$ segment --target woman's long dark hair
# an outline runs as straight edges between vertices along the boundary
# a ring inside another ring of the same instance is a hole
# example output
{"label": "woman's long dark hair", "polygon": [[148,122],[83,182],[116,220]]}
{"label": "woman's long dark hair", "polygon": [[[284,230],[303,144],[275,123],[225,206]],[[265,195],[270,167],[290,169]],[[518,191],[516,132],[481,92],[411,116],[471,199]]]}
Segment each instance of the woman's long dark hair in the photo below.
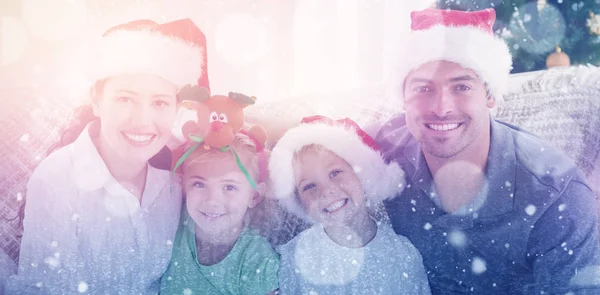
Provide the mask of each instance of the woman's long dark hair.
{"label": "woman's long dark hair", "polygon": [[[74,142],[89,123],[100,119],[94,115],[92,104],[87,104],[77,108],[67,123],[61,128],[59,140],[50,146],[47,150],[47,155],[49,155],[53,152],[61,148]],[[97,95],[101,94],[104,86],[104,80],[100,80],[94,85],[91,91],[91,96],[93,100]]]}
{"label": "woman's long dark hair", "polygon": [[[79,107],[76,109],[71,117],[61,129],[59,139],[47,149],[47,156],[53,152],[61,148],[74,142],[83,131],[88,124],[100,118],[94,115],[92,104],[88,104]],[[18,218],[19,224],[19,228],[21,228],[23,223],[25,206],[26,204],[26,196],[20,205],[17,216],[13,218],[4,218],[10,221],[14,220]],[[91,96],[93,100],[98,94],[101,94],[104,86],[104,80],[96,82],[91,91]],[[20,238],[23,235],[19,235]]]}

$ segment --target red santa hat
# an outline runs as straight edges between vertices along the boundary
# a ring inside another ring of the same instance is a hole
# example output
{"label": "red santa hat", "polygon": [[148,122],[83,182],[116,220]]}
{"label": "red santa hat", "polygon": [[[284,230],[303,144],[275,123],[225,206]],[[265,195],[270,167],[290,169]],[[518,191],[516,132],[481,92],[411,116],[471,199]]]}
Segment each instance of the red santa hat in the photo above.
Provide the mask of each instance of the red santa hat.
{"label": "red santa hat", "polygon": [[161,24],[149,20],[139,20],[119,25],[110,29],[100,38],[94,42],[88,68],[90,81],[97,81],[112,76],[122,74],[155,74],[175,84],[180,88],[188,84],[209,88],[206,48],[206,38],[202,31],[189,19],[183,19]]}
{"label": "red santa hat", "polygon": [[353,167],[356,174],[363,186],[365,195],[369,205],[394,197],[404,189],[405,181],[405,173],[396,162],[386,163],[383,158],[375,141],[354,122],[349,119],[334,121],[328,118],[319,116],[315,116],[302,119],[302,124],[287,131],[278,141],[272,151],[269,162],[269,168],[270,184],[273,195],[286,210],[306,220],[310,220],[299,201],[295,191],[295,179],[293,165],[294,155],[307,145],[320,145],[334,153]]}
{"label": "red santa hat", "polygon": [[428,9],[411,12],[411,31],[403,46],[405,51],[400,57],[398,76],[394,80],[394,93],[403,93],[404,80],[411,71],[430,61],[443,60],[456,63],[477,73],[479,77],[487,86],[489,92],[496,100],[501,101],[503,95],[507,89],[509,75],[512,68],[512,57],[508,47],[504,41],[493,34],[493,27],[496,17],[495,9],[489,9],[471,12],[451,10]]}

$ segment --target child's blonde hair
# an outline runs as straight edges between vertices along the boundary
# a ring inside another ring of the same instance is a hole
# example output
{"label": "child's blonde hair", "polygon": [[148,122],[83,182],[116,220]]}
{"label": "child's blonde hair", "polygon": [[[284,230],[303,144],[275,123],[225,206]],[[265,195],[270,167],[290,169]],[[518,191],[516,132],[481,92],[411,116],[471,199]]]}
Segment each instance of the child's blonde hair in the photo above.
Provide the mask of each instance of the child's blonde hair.
{"label": "child's blonde hair", "polygon": [[201,146],[191,153],[188,158],[184,161],[182,170],[185,176],[187,169],[190,165],[194,164],[218,161],[227,157],[235,157],[233,153],[232,148],[237,153],[244,166],[252,178],[257,184],[260,180],[260,161],[257,149],[256,143],[246,135],[241,133],[234,134],[234,141],[229,145],[229,149],[227,151],[223,151],[214,148],[206,149]]}

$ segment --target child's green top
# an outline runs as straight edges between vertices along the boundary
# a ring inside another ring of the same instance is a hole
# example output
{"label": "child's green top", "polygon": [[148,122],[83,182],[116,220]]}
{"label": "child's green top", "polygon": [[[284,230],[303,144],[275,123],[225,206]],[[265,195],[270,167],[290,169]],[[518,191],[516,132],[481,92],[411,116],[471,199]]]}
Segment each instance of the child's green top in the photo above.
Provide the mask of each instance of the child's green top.
{"label": "child's green top", "polygon": [[230,253],[221,261],[215,265],[207,266],[201,265],[197,259],[195,232],[195,224],[185,210],[182,218],[183,222],[177,233],[170,264],[161,281],[161,294],[262,294],[266,294],[278,288],[279,255],[273,249],[267,240],[252,230],[245,228],[238,238]]}

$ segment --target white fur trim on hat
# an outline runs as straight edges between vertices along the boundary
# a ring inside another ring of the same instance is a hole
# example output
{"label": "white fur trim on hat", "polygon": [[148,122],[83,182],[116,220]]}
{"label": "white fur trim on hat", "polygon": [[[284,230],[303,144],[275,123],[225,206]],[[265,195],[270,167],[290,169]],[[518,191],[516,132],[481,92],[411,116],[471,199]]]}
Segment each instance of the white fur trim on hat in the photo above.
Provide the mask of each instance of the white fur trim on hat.
{"label": "white fur trim on hat", "polygon": [[295,179],[293,165],[294,154],[299,151],[305,146],[313,144],[322,146],[339,156],[352,166],[364,189],[365,196],[370,205],[388,198],[393,198],[404,189],[405,181],[405,173],[396,162],[385,163],[379,151],[374,150],[365,144],[355,131],[347,127],[329,125],[325,123],[306,123],[287,131],[284,135],[276,144],[271,153],[269,164],[269,174],[271,178],[272,192],[286,210],[300,217],[309,220],[295,193]]}
{"label": "white fur trim on hat", "polygon": [[512,57],[508,47],[502,39],[473,26],[455,27],[447,27],[439,25],[425,30],[411,31],[407,39],[403,42],[404,52],[399,57],[398,68],[392,82],[392,90],[395,96],[403,97],[403,86],[406,78],[410,72],[431,61],[442,60],[453,62],[470,69],[477,73],[482,81],[486,84],[491,95],[498,101],[503,101],[502,95],[507,91],[509,74],[512,68]]}
{"label": "white fur trim on hat", "polygon": [[203,53],[205,49],[195,44],[159,33],[147,30],[121,30],[112,32],[98,40],[94,45],[90,59],[88,69],[89,78],[94,81],[121,74],[154,74],[172,82],[180,88],[188,84],[197,85],[199,78],[203,75],[202,70],[204,62]]}

